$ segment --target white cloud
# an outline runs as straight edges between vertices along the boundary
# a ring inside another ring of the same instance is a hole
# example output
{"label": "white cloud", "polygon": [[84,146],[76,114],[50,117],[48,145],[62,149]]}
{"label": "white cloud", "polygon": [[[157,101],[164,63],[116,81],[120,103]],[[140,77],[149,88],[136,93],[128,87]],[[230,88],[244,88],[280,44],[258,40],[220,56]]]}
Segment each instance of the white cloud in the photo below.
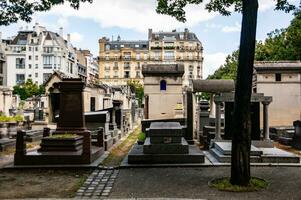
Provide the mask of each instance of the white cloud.
{"label": "white cloud", "polygon": [[225,26],[222,28],[222,32],[228,33],[231,32],[240,32],[241,30],[241,26],[237,21],[234,26]]}
{"label": "white cloud", "polygon": [[223,64],[224,64],[226,57],[228,54],[221,52],[217,52],[219,53],[208,54],[204,54],[204,58],[203,71],[204,69],[203,76],[205,78],[207,78],[207,76],[213,74],[215,70],[216,70]]}
{"label": "white cloud", "polygon": [[71,43],[79,43],[83,41],[84,36],[81,34],[77,32],[72,32],[70,35]]}
{"label": "white cloud", "polygon": [[157,1],[155,0],[113,0],[101,0],[97,1],[94,1],[93,4],[86,3],[82,4],[79,10],[75,10],[66,5],[55,6],[48,14],[52,14],[64,18],[75,16],[86,19],[93,20],[101,25],[101,27],[107,28],[116,27],[129,29],[133,29],[138,31],[145,32],[148,28],[152,28],[155,30],[170,30],[176,28],[191,27],[195,26],[201,22],[211,20],[217,13],[208,13],[204,8],[204,4],[200,5],[189,5],[185,8],[186,12],[187,22],[184,24],[169,16],[157,14],[155,10]]}

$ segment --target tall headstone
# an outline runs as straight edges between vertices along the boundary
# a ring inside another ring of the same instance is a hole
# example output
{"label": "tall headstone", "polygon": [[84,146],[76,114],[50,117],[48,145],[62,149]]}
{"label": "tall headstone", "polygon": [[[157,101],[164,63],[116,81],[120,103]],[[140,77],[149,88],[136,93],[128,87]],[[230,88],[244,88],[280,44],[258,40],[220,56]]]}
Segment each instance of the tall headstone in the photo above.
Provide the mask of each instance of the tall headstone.
{"label": "tall headstone", "polygon": [[86,130],[85,124],[85,120],[83,112],[84,111],[83,94],[83,90],[85,86],[85,83],[80,79],[63,79],[63,81],[59,83],[60,97],[60,107],[59,118],[57,126],[56,133],[64,133],[67,131],[77,131],[81,132]]}

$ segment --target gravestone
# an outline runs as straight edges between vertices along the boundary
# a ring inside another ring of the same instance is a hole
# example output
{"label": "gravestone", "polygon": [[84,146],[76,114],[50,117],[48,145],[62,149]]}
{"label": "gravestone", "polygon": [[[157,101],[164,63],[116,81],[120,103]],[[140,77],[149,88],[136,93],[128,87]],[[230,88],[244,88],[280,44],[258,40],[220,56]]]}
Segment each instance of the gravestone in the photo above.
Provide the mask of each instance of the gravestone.
{"label": "gravestone", "polygon": [[152,123],[149,129],[149,136],[146,140],[143,147],[143,152],[146,154],[188,154],[188,150],[189,151],[187,142],[185,141],[183,137],[182,128],[180,124],[176,122],[165,123],[163,122],[155,122],[157,123]]}
{"label": "gravestone", "polygon": [[128,164],[179,164],[204,163],[204,154],[194,145],[189,145],[183,136],[183,128],[179,122],[152,122],[149,129],[149,133],[143,145],[136,144],[129,153],[128,158]]}
{"label": "gravestone", "polygon": [[98,146],[92,146],[91,139],[91,132],[86,129],[85,124],[85,117],[83,113],[84,109],[83,90],[86,84],[80,79],[63,79],[63,81],[59,83],[60,95],[60,109],[59,118],[56,131],[52,134],[56,137],[50,136],[49,138],[49,133],[45,133],[40,144],[41,148],[37,150],[27,152],[22,150],[22,145],[25,141],[24,134],[17,135],[17,152],[14,161],[15,165],[60,165],[64,164],[68,165],[73,164],[90,164],[101,156],[103,149],[101,144],[99,144],[102,138],[98,137]]}
{"label": "gravestone", "polygon": [[292,146],[293,147],[299,150],[301,150],[301,121],[299,120],[295,121],[293,123],[295,130],[293,138],[291,142]]}

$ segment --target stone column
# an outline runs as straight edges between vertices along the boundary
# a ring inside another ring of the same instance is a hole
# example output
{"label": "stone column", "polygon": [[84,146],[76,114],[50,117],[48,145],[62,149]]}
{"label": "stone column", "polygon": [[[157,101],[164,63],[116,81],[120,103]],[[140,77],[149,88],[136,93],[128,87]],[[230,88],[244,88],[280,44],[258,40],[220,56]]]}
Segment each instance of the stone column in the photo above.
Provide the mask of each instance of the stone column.
{"label": "stone column", "polygon": [[221,102],[215,102],[216,107],[215,114],[215,140],[219,140],[223,139],[221,137]]}
{"label": "stone column", "polygon": [[269,106],[270,102],[264,102],[266,101],[262,102],[263,106],[263,126],[264,140],[270,140],[269,135],[269,123],[268,108],[268,104]]}

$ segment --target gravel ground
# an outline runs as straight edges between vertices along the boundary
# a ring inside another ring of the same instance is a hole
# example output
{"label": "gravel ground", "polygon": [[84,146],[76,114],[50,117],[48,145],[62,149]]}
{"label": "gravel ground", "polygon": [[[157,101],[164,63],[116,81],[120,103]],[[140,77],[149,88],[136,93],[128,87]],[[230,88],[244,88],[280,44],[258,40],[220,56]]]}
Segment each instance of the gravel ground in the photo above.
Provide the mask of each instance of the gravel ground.
{"label": "gravel ground", "polygon": [[211,199],[240,199],[275,199],[297,200],[301,199],[301,168],[297,167],[252,167],[252,176],[263,178],[269,182],[269,185],[267,189],[257,192],[234,193],[232,192],[222,192],[208,187],[208,181],[209,181],[215,178],[229,176],[230,174],[230,167],[212,167],[204,168],[199,167],[197,168],[142,168],[120,169],[118,177],[110,194],[109,198],[188,198]]}

